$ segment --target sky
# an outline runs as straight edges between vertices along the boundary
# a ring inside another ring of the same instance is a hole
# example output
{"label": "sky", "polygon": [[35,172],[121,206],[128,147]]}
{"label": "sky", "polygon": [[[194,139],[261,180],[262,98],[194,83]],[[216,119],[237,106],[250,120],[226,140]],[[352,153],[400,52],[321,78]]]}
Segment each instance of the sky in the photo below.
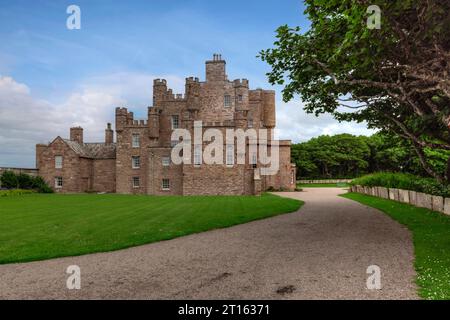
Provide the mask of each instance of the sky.
{"label": "sky", "polygon": [[[265,74],[271,69],[257,57],[259,51],[273,46],[275,31],[280,25],[300,26],[304,32],[309,28],[309,22],[303,14],[304,6],[301,1],[284,0],[244,1],[188,0],[178,1],[130,0],[126,1],[110,0],[65,1],[61,0],[0,0],[0,166],[35,168],[35,143],[49,143],[57,136],[68,137],[70,126],[79,125],[84,128],[85,141],[94,142],[103,141],[106,122],[114,123],[114,111],[116,107],[127,107],[134,112],[136,118],[145,118],[147,108],[152,102],[152,84],[154,78],[165,78],[175,93],[184,93],[184,78],[195,75],[204,81],[204,62],[212,57],[212,53],[220,53],[227,62],[228,79],[249,78],[250,88],[276,89],[277,109],[277,124],[279,138],[300,142],[322,134],[350,133],[355,134],[371,134],[364,124],[339,123],[326,114],[316,117],[303,111],[302,102],[298,97],[287,103],[281,101],[281,87],[269,85]],[[81,11],[81,30],[71,30],[66,27],[68,5],[78,5]]]}

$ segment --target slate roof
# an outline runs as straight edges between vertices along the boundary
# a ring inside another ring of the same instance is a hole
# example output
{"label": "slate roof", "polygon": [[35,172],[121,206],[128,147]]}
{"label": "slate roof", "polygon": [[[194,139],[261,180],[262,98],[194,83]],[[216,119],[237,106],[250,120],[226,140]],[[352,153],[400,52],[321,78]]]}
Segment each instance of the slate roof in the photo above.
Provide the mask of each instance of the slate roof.
{"label": "slate roof", "polygon": [[75,141],[70,140],[66,139],[63,139],[66,144],[76,153],[81,157],[95,159],[116,159],[116,143],[111,144],[99,143],[85,143],[81,144]]}

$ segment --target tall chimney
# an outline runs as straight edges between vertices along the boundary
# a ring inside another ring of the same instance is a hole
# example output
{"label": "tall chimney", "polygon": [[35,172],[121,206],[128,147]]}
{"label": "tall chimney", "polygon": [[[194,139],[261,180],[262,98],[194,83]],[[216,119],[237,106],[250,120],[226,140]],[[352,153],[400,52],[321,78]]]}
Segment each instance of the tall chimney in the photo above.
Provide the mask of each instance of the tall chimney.
{"label": "tall chimney", "polygon": [[220,54],[214,54],[213,56],[213,60],[210,60],[206,61],[206,81],[209,82],[224,82],[227,78],[225,68],[226,62],[222,58]]}
{"label": "tall chimney", "polygon": [[70,139],[71,141],[75,141],[81,144],[83,144],[83,128],[81,127],[73,127],[71,128],[70,129]]}
{"label": "tall chimney", "polygon": [[105,130],[105,143],[108,144],[112,144],[113,142],[114,137],[114,133],[112,129],[111,128],[111,123],[107,123],[107,128]]}

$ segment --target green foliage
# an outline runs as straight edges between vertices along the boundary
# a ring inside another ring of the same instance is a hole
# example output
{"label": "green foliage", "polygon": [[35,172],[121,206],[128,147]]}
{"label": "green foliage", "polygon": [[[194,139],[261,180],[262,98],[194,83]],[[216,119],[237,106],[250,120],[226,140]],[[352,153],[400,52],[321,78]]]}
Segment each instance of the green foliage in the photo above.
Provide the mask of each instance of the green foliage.
{"label": "green foliage", "polygon": [[376,186],[416,191],[439,196],[450,197],[450,186],[439,183],[435,179],[419,177],[411,174],[397,173],[375,173],[358,178],[353,180],[351,184],[372,187]]}
{"label": "green foliage", "polygon": [[36,193],[36,191],[35,190],[13,189],[11,190],[0,190],[0,197],[5,197],[22,195]]}
{"label": "green foliage", "polygon": [[254,196],[147,196],[108,194],[102,195],[84,194],[62,195],[33,194],[22,197],[0,197],[0,264],[5,263],[20,262],[108,251],[169,239],[213,229],[225,227],[296,211],[302,205],[301,201],[265,194],[258,197]]}
{"label": "green foliage", "polygon": [[348,193],[342,196],[378,209],[384,212],[391,217],[408,228],[413,235],[415,256],[415,267],[417,274],[416,282],[419,287],[419,295],[423,298],[433,300],[446,300],[450,299],[450,250],[448,250],[450,243],[450,217],[424,208],[419,208],[403,203],[355,193]]}
{"label": "green foliage", "polygon": [[35,177],[29,175],[24,173],[16,174],[12,171],[5,171],[0,177],[1,184],[3,188],[12,189],[31,189],[35,190],[40,193],[53,193],[54,191],[48,185],[43,178],[39,176]]}
{"label": "green foliage", "polygon": [[[376,128],[414,142],[413,146],[419,155],[423,153],[432,158],[436,155],[428,148],[450,150],[450,83],[449,79],[450,29],[450,2],[446,0],[427,1],[423,0],[394,1],[390,0],[361,1],[357,0],[305,0],[306,8],[305,13],[311,22],[311,27],[303,33],[299,27],[279,26],[274,47],[260,52],[261,59],[269,64],[271,69],[267,75],[270,83],[283,86],[283,101],[289,101],[300,95],[307,112],[316,114],[330,113],[339,121],[366,122],[369,128]],[[317,166],[317,162],[299,160],[303,172],[300,176],[329,175],[324,164]],[[381,29],[368,29],[367,24],[369,5],[378,5],[381,10]],[[439,168],[440,173],[433,171],[434,165],[439,167],[442,162],[439,155],[436,163],[416,162],[418,166],[437,179],[444,180],[443,168]],[[407,155],[393,154],[402,158]],[[300,151],[299,158],[305,158]]]}
{"label": "green foliage", "polygon": [[19,188],[19,182],[16,174],[12,171],[5,171],[0,177],[0,179],[2,187],[10,189],[15,188]]}
{"label": "green foliage", "polygon": [[[421,176],[428,176],[427,172],[422,168],[419,158],[409,142],[397,136],[382,133],[378,133],[369,137],[344,134],[332,136],[321,136],[302,143],[292,145],[291,157],[297,168],[297,175],[299,179],[352,178],[360,176],[364,174],[382,171],[399,172],[406,172]],[[424,150],[426,159],[433,170],[443,175],[447,167],[447,160],[450,156],[450,151],[425,148]]]}

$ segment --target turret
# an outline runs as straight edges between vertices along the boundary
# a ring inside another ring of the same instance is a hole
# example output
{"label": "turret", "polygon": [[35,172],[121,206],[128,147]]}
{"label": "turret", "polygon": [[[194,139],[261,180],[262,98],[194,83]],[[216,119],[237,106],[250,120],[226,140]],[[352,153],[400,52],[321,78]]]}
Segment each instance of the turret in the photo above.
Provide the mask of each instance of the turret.
{"label": "turret", "polygon": [[158,108],[156,107],[149,107],[148,110],[148,128],[149,128],[148,132],[149,138],[153,138],[155,139],[159,138],[159,134],[160,126],[159,127],[160,119],[160,112]]}
{"label": "turret", "polygon": [[115,121],[115,127],[117,132],[121,132],[127,124],[129,115],[127,108],[122,108],[118,107],[116,108]]}
{"label": "turret", "polygon": [[167,93],[167,83],[165,79],[155,79],[153,83],[153,106],[158,106],[162,103],[161,102],[165,100]]}
{"label": "turret", "polygon": [[190,110],[199,110],[200,106],[200,83],[198,78],[191,77],[187,78],[186,77],[185,94],[185,95],[187,103],[187,109]]}
{"label": "turret", "polygon": [[264,113],[264,126],[267,128],[274,128],[276,124],[275,109],[275,91],[271,90],[264,90],[262,93],[263,115]]}
{"label": "turret", "polygon": [[70,139],[71,141],[75,141],[79,143],[79,144],[83,144],[83,128],[81,127],[74,127],[70,128]]}
{"label": "turret", "polygon": [[248,80],[246,79],[237,79],[233,81],[233,86],[235,90],[236,104],[236,110],[249,110],[249,87]]}
{"label": "turret", "polygon": [[222,58],[220,54],[214,54],[213,56],[213,60],[210,60],[206,61],[206,82],[222,82],[226,81],[227,77],[226,75],[225,68],[226,62]]}

